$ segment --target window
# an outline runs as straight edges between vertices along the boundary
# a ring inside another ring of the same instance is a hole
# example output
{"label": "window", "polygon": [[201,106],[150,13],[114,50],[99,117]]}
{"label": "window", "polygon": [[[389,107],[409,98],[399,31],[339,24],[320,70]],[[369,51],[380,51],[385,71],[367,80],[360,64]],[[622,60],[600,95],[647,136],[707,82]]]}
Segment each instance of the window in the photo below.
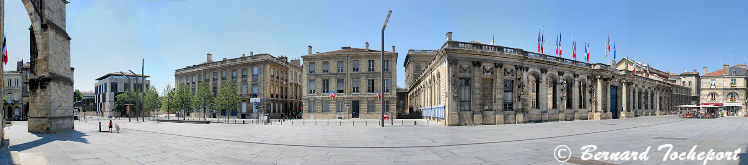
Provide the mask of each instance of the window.
{"label": "window", "polygon": [[241,94],[246,94],[247,92],[247,85],[246,84],[242,84],[241,89]]}
{"label": "window", "polygon": [[344,106],[345,106],[343,101],[337,101],[336,108],[337,112],[343,112],[344,108]]}
{"label": "window", "polygon": [[340,93],[344,93],[344,87],[345,89],[344,83],[344,79],[337,79],[337,83],[336,85],[337,91],[335,92]]}
{"label": "window", "polygon": [[315,73],[315,63],[314,62],[310,62],[309,65],[309,73]]}
{"label": "window", "polygon": [[384,107],[383,105],[384,111],[385,113],[389,112],[389,101],[383,101],[383,103]]}
{"label": "window", "polygon": [[375,112],[375,102],[373,101],[368,101],[367,106],[367,112],[371,113]]}
{"label": "window", "polygon": [[206,73],[204,77],[203,77],[205,82],[207,83],[209,80],[209,73]]}
{"label": "window", "polygon": [[243,68],[242,71],[242,78],[247,78],[247,68]]}
{"label": "window", "polygon": [[353,79],[352,80],[352,93],[359,93],[359,84],[360,86],[359,79],[357,78]]}
{"label": "window", "polygon": [[460,111],[468,111],[472,110],[470,108],[471,94],[470,80],[466,78],[461,78],[458,80],[460,92],[459,94],[460,98]]}
{"label": "window", "polygon": [[258,85],[256,84],[252,84],[252,93],[253,97],[257,97],[258,91]]}
{"label": "window", "polygon": [[323,68],[322,72],[324,73],[328,73],[329,71],[329,62],[325,61],[323,63]]}
{"label": "window", "polygon": [[736,79],[731,79],[731,84],[730,82],[731,87],[736,87]]}
{"label": "window", "polygon": [[358,72],[359,70],[359,60],[353,60],[352,69],[353,72]]}
{"label": "window", "polygon": [[253,67],[253,72],[252,77],[254,78],[258,77],[258,67]]}
{"label": "window", "polygon": [[384,79],[384,93],[389,93],[390,91],[390,79]]}
{"label": "window", "polygon": [[738,94],[734,92],[732,92],[728,94],[729,101],[732,102],[736,102],[738,98]]}
{"label": "window", "polygon": [[236,80],[237,76],[237,70],[233,69],[235,70],[232,70],[232,78],[231,76],[232,80]]}
{"label": "window", "polygon": [[716,80],[715,79],[711,79],[711,83],[710,86],[711,88],[715,88],[716,86]]}
{"label": "window", "polygon": [[104,93],[106,93],[108,88],[107,89],[107,84],[102,84],[104,85],[103,88]]}
{"label": "window", "polygon": [[218,73],[217,72],[213,72],[213,80],[214,82],[217,81],[217,77]]}
{"label": "window", "polygon": [[226,71],[222,71],[221,80],[226,80],[226,75],[227,77],[226,72]]}
{"label": "window", "polygon": [[388,72],[389,70],[389,60],[384,60],[383,63],[383,70],[382,68],[383,72]]}
{"label": "window", "polygon": [[367,93],[373,93],[375,92],[374,85],[374,80],[373,78],[369,78],[367,81]]}
{"label": "window", "polygon": [[308,106],[308,111],[312,113],[315,112],[315,102],[310,100],[308,103],[309,107]]}
{"label": "window", "polygon": [[337,72],[343,72],[343,61],[337,61]]}
{"label": "window", "polygon": [[316,84],[315,80],[311,79],[313,80],[309,80],[308,89],[309,89],[309,93],[311,94],[316,92]]}
{"label": "window", "polygon": [[368,70],[369,72],[373,72],[374,70],[374,60],[368,60]]}
{"label": "window", "polygon": [[329,91],[329,79],[323,79],[322,82],[322,92],[324,93],[328,93]]}
{"label": "window", "polygon": [[507,111],[513,111],[513,80],[504,80],[504,110]]}
{"label": "window", "polygon": [[322,103],[322,112],[329,112],[329,101],[327,101],[323,100]]}
{"label": "window", "polygon": [[572,82],[570,80],[566,80],[565,98],[566,104],[565,109],[572,109],[573,107],[572,103],[572,99],[573,93],[572,95],[573,86]]}
{"label": "window", "polygon": [[130,83],[124,83],[124,91],[126,91],[130,90],[130,85],[131,87]]}
{"label": "window", "polygon": [[119,92],[118,88],[117,87],[117,83],[115,82],[110,82],[111,91],[114,92]]}

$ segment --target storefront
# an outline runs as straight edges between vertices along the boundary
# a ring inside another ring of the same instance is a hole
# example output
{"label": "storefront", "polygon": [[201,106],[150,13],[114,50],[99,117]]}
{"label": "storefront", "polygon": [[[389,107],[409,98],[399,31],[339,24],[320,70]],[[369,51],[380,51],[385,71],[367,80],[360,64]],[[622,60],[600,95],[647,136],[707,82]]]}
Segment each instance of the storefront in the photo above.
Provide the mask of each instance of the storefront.
{"label": "storefront", "polygon": [[724,112],[724,116],[739,116],[739,112],[741,111],[742,107],[742,103],[724,103],[723,106]]}

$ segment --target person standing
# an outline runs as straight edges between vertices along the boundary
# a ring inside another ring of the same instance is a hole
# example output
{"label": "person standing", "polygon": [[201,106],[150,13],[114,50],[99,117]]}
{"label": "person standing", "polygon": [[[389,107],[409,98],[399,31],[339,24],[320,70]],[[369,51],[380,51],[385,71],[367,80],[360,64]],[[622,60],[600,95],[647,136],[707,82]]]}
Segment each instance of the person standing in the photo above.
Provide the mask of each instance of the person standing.
{"label": "person standing", "polygon": [[110,118],[108,127],[109,129],[109,133],[112,133],[112,121]]}

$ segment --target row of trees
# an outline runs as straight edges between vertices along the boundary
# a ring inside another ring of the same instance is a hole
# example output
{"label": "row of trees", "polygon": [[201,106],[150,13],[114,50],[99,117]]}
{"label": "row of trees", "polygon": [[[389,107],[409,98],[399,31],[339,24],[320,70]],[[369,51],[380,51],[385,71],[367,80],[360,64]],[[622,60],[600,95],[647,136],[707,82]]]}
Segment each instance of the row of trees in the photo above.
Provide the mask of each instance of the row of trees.
{"label": "row of trees", "polygon": [[145,96],[144,100],[141,100],[142,92],[136,91],[130,89],[123,93],[119,94],[115,96],[115,109],[123,113],[130,104],[131,113],[132,112],[138,109],[133,105],[143,104],[143,108],[145,112],[152,112],[157,110],[161,106],[161,102],[159,100],[159,96],[154,86],[149,86],[145,92]]}
{"label": "row of trees", "polygon": [[178,90],[168,85],[164,89],[162,93],[163,96],[160,101],[161,109],[162,110],[168,113],[172,113],[181,112],[183,115],[183,119],[186,119],[186,113],[195,110],[203,110],[203,118],[206,119],[206,109],[212,109],[227,110],[227,119],[229,118],[229,114],[236,110],[237,106],[240,101],[237,93],[237,89],[230,77],[228,80],[224,81],[220,89],[215,95],[211,90],[206,82],[201,82],[198,86],[197,90],[193,94],[186,84],[183,83],[179,85]]}

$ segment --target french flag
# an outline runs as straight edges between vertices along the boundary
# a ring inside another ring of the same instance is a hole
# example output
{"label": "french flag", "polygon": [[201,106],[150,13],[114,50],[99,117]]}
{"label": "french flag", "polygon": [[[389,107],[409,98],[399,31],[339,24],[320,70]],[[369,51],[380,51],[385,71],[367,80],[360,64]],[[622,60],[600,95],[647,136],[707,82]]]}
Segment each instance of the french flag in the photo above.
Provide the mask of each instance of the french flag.
{"label": "french flag", "polygon": [[330,97],[333,99],[335,99],[335,95],[334,92],[330,92],[329,98]]}
{"label": "french flag", "polygon": [[8,59],[7,48],[6,43],[6,39],[4,35],[3,37],[2,52],[2,56],[3,60],[2,58],[4,64],[7,64]]}

